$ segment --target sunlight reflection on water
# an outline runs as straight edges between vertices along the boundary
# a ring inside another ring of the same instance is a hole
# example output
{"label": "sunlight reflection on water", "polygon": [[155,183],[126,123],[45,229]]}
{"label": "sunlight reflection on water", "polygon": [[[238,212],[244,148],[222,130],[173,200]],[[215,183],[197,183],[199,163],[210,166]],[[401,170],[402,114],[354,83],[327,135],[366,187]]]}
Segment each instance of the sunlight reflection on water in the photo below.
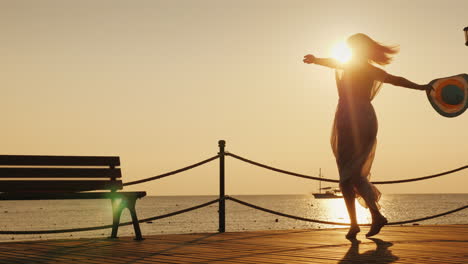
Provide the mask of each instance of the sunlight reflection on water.
{"label": "sunlight reflection on water", "polygon": [[[349,223],[350,220],[345,203],[343,199],[339,198],[340,199],[323,199],[320,201],[325,209],[324,215],[329,215],[329,221],[338,222]],[[368,210],[360,205],[356,199],[356,214],[358,223],[362,224],[366,223],[370,223],[369,213]]]}

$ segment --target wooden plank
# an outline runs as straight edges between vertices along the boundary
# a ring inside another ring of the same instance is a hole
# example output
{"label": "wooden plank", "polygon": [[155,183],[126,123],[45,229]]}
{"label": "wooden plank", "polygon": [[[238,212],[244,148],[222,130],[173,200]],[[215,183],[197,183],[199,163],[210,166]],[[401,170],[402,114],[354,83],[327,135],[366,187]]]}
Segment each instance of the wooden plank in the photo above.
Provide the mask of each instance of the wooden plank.
{"label": "wooden plank", "polygon": [[146,196],[146,192],[91,192],[69,193],[8,193],[0,193],[0,200],[47,200],[70,199],[105,199],[118,198],[123,196],[128,197],[141,198]]}
{"label": "wooden plank", "polygon": [[53,156],[31,155],[0,155],[0,165],[11,165],[34,166],[120,166],[120,158],[117,156]]}
{"label": "wooden plank", "polygon": [[41,180],[19,181],[11,180],[13,181],[0,181],[0,192],[75,192],[86,191],[101,190],[122,189],[122,181],[85,180]]}
{"label": "wooden plank", "polygon": [[121,178],[121,169],[112,169],[78,168],[10,168],[0,168],[0,178]]}
{"label": "wooden plank", "polygon": [[375,240],[365,239],[364,234],[368,228],[358,235],[361,243],[352,243],[344,238],[347,229],[262,231],[250,232],[198,234],[172,234],[151,236],[147,234],[144,241],[134,241],[132,237],[122,237],[118,239],[110,240],[104,238],[59,240],[46,240],[23,242],[10,242],[0,243],[0,263],[100,263],[104,262],[109,264],[124,263],[226,263],[246,264],[251,263],[261,264],[340,263],[468,263],[468,225],[447,226],[423,226],[385,227]]}

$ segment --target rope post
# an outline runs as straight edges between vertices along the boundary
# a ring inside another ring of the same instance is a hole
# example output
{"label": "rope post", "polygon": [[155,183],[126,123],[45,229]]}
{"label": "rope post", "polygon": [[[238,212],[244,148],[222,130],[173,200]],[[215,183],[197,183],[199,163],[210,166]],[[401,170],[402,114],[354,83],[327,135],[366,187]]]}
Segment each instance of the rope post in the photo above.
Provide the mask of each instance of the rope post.
{"label": "rope post", "polygon": [[225,144],[226,144],[225,140],[220,140],[218,141],[219,151],[219,162],[220,160],[219,173],[220,178],[219,183],[220,183],[219,188],[220,188],[219,193],[219,211],[218,209],[219,215],[219,230],[217,230],[221,233],[225,233],[225,199],[224,201],[225,193]]}

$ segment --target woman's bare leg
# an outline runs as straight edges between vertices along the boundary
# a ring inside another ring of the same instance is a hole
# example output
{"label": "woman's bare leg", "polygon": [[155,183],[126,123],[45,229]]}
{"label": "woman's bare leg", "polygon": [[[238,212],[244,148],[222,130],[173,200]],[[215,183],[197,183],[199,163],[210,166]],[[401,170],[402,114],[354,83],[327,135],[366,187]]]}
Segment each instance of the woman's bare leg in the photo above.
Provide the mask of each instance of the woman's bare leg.
{"label": "woman's bare leg", "polygon": [[382,227],[388,222],[386,218],[382,215],[378,207],[376,202],[372,196],[371,191],[372,193],[371,186],[366,182],[361,182],[356,185],[356,187],[360,195],[365,201],[370,211],[372,218],[372,224],[370,229],[366,236],[367,237],[373,236],[379,233]]}
{"label": "woman's bare leg", "polygon": [[343,184],[339,184],[344,198],[348,213],[350,218],[351,224],[348,234],[347,233],[346,238],[351,239],[355,239],[358,232],[359,234],[360,230],[360,229],[357,222],[355,206],[355,192],[350,182],[349,181]]}
{"label": "woman's bare leg", "polygon": [[383,226],[388,223],[387,219],[381,214],[378,208],[373,208],[369,207],[372,217],[372,223],[371,227],[369,231],[366,235],[366,237],[370,237],[378,234]]}

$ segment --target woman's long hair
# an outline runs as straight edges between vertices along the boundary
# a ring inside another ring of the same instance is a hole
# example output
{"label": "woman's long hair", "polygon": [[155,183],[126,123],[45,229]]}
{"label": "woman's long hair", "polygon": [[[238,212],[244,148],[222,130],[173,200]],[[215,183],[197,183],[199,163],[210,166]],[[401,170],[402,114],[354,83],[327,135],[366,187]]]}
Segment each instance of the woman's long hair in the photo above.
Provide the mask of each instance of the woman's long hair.
{"label": "woman's long hair", "polygon": [[353,35],[348,38],[347,42],[348,44],[356,55],[357,56],[365,56],[369,60],[380,65],[385,65],[389,64],[392,60],[392,56],[400,51],[398,46],[388,46],[377,42],[368,36],[362,33],[358,33]]}

